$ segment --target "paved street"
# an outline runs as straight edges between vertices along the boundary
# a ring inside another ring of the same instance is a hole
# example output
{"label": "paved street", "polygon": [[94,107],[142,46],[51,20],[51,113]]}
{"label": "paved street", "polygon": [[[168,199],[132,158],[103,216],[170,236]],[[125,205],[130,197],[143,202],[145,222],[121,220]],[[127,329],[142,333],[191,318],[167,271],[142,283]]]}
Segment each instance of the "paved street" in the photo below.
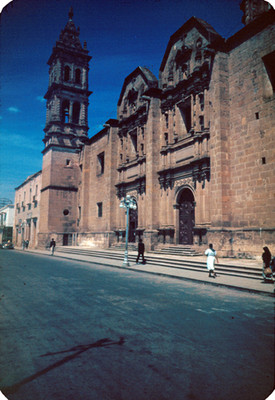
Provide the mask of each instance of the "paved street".
{"label": "paved street", "polygon": [[192,282],[183,281],[131,271],[35,254],[3,250],[0,254],[0,290],[1,328],[0,389],[9,400],[173,400],[264,400],[272,392],[274,384],[274,298]]}

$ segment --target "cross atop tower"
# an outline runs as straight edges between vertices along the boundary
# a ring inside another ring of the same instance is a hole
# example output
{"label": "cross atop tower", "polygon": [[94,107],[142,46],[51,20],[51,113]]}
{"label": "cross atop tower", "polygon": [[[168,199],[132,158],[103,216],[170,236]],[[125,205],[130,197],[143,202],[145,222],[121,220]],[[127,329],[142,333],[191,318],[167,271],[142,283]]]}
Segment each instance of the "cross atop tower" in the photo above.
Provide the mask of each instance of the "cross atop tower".
{"label": "cross atop tower", "polygon": [[69,13],[68,16],[69,14],[69,19],[72,20],[73,14],[73,9],[74,8],[70,7]]}

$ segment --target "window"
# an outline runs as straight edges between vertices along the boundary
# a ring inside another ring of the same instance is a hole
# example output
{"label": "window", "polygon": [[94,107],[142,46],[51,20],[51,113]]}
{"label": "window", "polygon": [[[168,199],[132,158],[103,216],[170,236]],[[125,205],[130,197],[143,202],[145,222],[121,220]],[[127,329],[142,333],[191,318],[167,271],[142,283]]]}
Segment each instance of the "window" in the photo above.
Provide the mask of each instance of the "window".
{"label": "window", "polygon": [[62,104],[62,122],[65,123],[69,123],[69,109],[70,105],[69,100],[64,100]]}
{"label": "window", "polygon": [[184,125],[187,133],[190,131],[191,127],[191,102],[189,97],[189,100],[184,103],[185,104],[180,104],[179,107]]}
{"label": "window", "polygon": [[64,75],[64,81],[66,82],[70,80],[70,73],[71,71],[69,66],[65,66]]}
{"label": "window", "polygon": [[80,108],[80,104],[77,102],[73,104],[73,123],[78,124],[79,124]]}
{"label": "window", "polygon": [[168,134],[166,131],[164,134],[164,139],[166,147],[168,144]]}
{"label": "window", "polygon": [[67,167],[71,166],[71,160],[70,159],[66,159],[66,165]]}
{"label": "window", "polygon": [[105,162],[104,157],[104,152],[100,153],[97,157],[98,163],[97,168],[97,172],[99,175],[104,173],[104,166]]}
{"label": "window", "polygon": [[200,94],[199,97],[200,107],[203,112],[204,109],[204,94]]}
{"label": "window", "polygon": [[204,129],[204,116],[199,116],[199,122],[201,129],[202,132]]}
{"label": "window", "polygon": [[101,202],[97,203],[97,205],[98,217],[102,217],[103,213],[103,206],[102,202]]}
{"label": "window", "polygon": [[63,214],[65,216],[67,216],[69,214],[69,210],[68,209],[64,209]]}
{"label": "window", "polygon": [[81,82],[81,71],[80,69],[76,69],[75,74],[75,83],[80,84]]}
{"label": "window", "polygon": [[168,129],[169,125],[169,115],[166,111],[165,116],[166,129]]}
{"label": "window", "polygon": [[268,75],[273,89],[273,92],[275,92],[275,51],[273,51],[273,52],[267,55],[262,58]]}
{"label": "window", "polygon": [[136,129],[130,133],[130,136],[132,144],[132,148],[135,153],[137,152],[137,131]]}

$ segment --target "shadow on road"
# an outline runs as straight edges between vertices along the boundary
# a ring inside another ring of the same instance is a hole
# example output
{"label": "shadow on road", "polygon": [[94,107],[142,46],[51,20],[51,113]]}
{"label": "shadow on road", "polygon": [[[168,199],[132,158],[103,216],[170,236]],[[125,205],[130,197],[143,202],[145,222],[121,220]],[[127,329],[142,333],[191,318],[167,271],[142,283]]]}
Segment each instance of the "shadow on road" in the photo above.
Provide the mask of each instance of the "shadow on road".
{"label": "shadow on road", "polygon": [[93,348],[113,346],[116,345],[123,345],[125,341],[121,336],[119,341],[113,341],[107,338],[101,339],[96,342],[90,344],[84,345],[79,345],[63,351],[51,353],[47,353],[39,357],[45,357],[60,354],[72,352],[74,353],[54,363],[32,375],[11,386],[2,387],[1,390],[5,396],[6,395],[16,393],[20,388],[22,386],[30,382],[52,370],[74,359],[83,353]]}

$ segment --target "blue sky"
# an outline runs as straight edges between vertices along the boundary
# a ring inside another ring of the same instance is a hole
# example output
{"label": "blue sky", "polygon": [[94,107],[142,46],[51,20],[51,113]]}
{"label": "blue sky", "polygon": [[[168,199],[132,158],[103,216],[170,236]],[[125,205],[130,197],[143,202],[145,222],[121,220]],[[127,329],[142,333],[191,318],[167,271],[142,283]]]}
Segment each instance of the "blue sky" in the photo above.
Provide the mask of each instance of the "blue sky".
{"label": "blue sky", "polygon": [[98,132],[109,118],[116,118],[116,108],[124,80],[137,66],[146,66],[158,77],[159,68],[170,36],[190,18],[194,15],[209,22],[219,34],[225,38],[229,37],[243,27],[241,21],[242,13],[239,7],[240,0],[54,0],[14,0],[3,9],[1,16],[1,63],[0,67],[1,81],[0,96],[1,100],[0,119],[0,198],[6,197],[14,201],[14,188],[22,183],[28,176],[42,169],[43,138],[46,116],[46,104],[43,97],[48,88],[48,67],[47,62],[60,32],[66,26],[70,5],[74,11],[73,19],[76,26],[80,26],[80,39],[82,43],[86,40],[92,59],[90,64],[89,87],[91,91],[88,119],[90,137]]}

